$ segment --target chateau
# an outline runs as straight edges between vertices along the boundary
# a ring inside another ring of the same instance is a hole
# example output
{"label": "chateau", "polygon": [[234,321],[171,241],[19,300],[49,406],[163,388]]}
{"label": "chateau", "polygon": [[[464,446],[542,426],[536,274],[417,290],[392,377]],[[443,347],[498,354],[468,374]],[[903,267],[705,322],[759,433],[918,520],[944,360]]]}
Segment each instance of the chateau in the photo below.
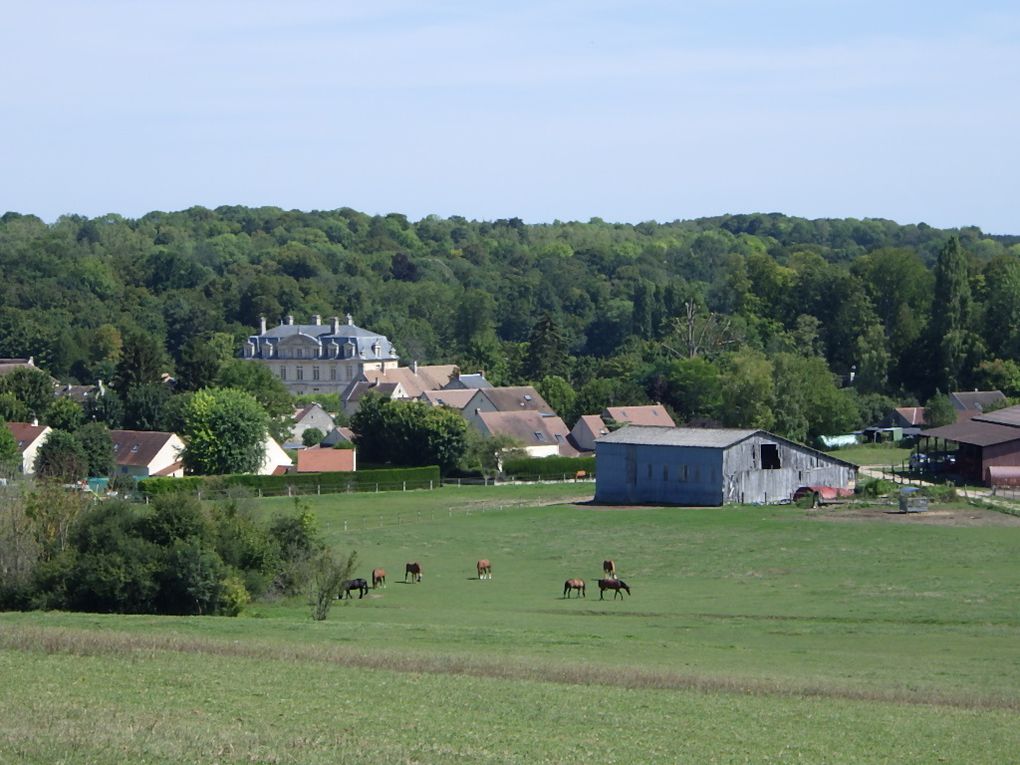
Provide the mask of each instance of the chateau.
{"label": "chateau", "polygon": [[293,315],[278,326],[268,329],[264,316],[260,321],[259,335],[250,335],[243,350],[244,358],[264,363],[284,384],[292,394],[325,393],[342,393],[355,380],[360,379],[368,372],[384,372],[398,368],[398,357],[387,337],[353,325],[352,317],[348,313],[345,324],[334,316],[329,324],[323,324],[319,315],[312,316],[312,324],[295,324]]}

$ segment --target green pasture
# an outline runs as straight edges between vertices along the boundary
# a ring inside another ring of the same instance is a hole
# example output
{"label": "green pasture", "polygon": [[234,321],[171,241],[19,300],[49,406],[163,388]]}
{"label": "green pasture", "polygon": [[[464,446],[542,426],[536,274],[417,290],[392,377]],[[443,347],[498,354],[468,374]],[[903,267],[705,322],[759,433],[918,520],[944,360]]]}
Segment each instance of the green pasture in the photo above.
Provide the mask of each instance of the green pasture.
{"label": "green pasture", "polygon": [[[52,613],[0,614],[0,762],[389,762],[995,763],[1020,762],[1020,525],[979,509],[954,508],[968,526],[882,516],[846,518],[846,510],[807,511],[793,507],[603,509],[565,501],[592,496],[590,483],[549,486],[447,488],[439,491],[306,498],[326,538],[340,551],[357,550],[361,576],[380,565],[389,573],[388,587],[335,606],[326,622],[314,623],[301,599],[252,605],[240,618],[183,618]],[[596,581],[604,558],[614,558],[633,595],[600,601]],[[589,580],[588,598],[563,600],[563,581],[572,576]],[[403,564],[413,559],[423,563],[424,582],[403,584]],[[294,511],[292,499],[258,502],[261,515]],[[482,556],[493,561],[494,579],[477,581],[473,563]]]}
{"label": "green pasture", "polygon": [[833,456],[851,463],[858,465],[868,466],[872,465],[879,466],[901,465],[904,461],[908,460],[913,450],[908,448],[899,448],[884,444],[875,444],[873,445],[862,445],[838,449],[827,453]]}

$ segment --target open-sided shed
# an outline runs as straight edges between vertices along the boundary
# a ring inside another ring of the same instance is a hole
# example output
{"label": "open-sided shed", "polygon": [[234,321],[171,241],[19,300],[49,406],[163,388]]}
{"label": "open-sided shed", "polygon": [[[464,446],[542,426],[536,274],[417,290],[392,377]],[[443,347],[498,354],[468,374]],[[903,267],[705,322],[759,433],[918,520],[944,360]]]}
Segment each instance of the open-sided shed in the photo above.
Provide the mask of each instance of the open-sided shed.
{"label": "open-sided shed", "polygon": [[856,466],[827,454],[761,430],[745,429],[707,429],[628,426],[596,440],[596,502],[618,504],[665,504],[695,506],[714,506],[736,503],[773,503],[790,500],[797,489],[804,485],[847,487],[852,485],[856,477]]}

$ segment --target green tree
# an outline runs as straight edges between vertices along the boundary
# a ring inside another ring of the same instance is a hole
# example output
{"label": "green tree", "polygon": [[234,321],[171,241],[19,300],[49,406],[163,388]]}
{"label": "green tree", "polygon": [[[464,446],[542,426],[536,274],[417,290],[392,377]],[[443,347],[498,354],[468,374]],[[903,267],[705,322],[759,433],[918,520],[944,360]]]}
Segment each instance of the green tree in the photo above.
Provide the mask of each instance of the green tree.
{"label": "green tree", "polygon": [[0,419],[10,422],[25,422],[31,419],[30,413],[28,407],[17,398],[13,393],[3,392],[0,395]]}
{"label": "green tree", "polygon": [[325,434],[320,429],[313,427],[305,429],[302,434],[302,442],[305,447],[313,447],[318,445],[325,438]]}
{"label": "green tree", "polygon": [[195,393],[189,401],[185,414],[184,438],[187,444],[183,457],[185,468],[190,474],[209,475],[256,472],[263,461],[268,421],[266,413],[255,399],[247,392],[231,389],[206,389]]}
{"label": "green tree", "polygon": [[177,386],[180,390],[193,391],[213,386],[222,366],[228,359],[223,359],[221,349],[211,342],[208,335],[192,337],[181,347],[180,358],[176,366],[176,373]]}
{"label": "green tree", "polygon": [[51,430],[39,449],[36,462],[36,473],[40,478],[56,480],[65,483],[80,481],[88,475],[88,458],[81,444],[73,434],[60,430]]}
{"label": "green tree", "polygon": [[128,390],[124,396],[124,423],[127,429],[146,431],[157,431],[162,430],[164,419],[164,410],[171,396],[171,392],[165,384],[158,383],[143,383],[135,385]]}
{"label": "green tree", "polygon": [[927,427],[932,428],[939,427],[955,423],[956,419],[956,411],[951,402],[949,396],[936,390],[935,394],[925,403],[925,422]]}
{"label": "green tree", "polygon": [[120,357],[117,363],[113,381],[113,385],[122,396],[136,386],[161,382],[161,375],[167,371],[168,361],[161,343],[153,336],[141,330],[134,329],[126,332],[123,336],[123,344]]}
{"label": "green tree", "polygon": [[102,395],[97,395],[87,399],[84,407],[86,419],[90,421],[102,422],[112,429],[118,429],[122,426],[124,418],[124,406],[121,397],[114,391],[110,389],[105,389]]}
{"label": "green tree", "polygon": [[561,418],[567,419],[573,410],[577,395],[570,383],[562,377],[553,375],[544,378],[535,386],[542,397]]}
{"label": "green tree", "polygon": [[459,413],[444,407],[434,407],[420,402],[394,401],[369,394],[360,401],[358,411],[352,418],[352,427],[357,435],[356,442],[362,459],[369,463],[389,463],[403,466],[438,465],[444,475],[461,461],[467,447],[467,423]]}
{"label": "green tree", "polygon": [[525,363],[525,373],[530,380],[540,380],[549,376],[567,377],[569,369],[569,359],[565,341],[557,324],[551,314],[547,312],[535,323],[528,340],[528,353]]}
{"label": "green tree", "polygon": [[90,477],[109,476],[113,470],[115,458],[111,436],[105,423],[99,422],[92,422],[82,426],[75,434],[85,453],[87,460],[87,472]]}
{"label": "green tree", "polygon": [[272,374],[268,368],[259,363],[243,359],[231,359],[222,366],[216,378],[216,387],[231,388],[248,392],[259,402],[270,416],[274,418],[291,414],[293,409],[291,396],[281,381]]}
{"label": "green tree", "polygon": [[15,472],[20,462],[20,453],[17,442],[7,425],[6,421],[0,417],[0,476],[4,477],[8,477]]}
{"label": "green tree", "polygon": [[958,238],[954,236],[950,238],[939,254],[934,269],[935,279],[931,318],[929,322],[928,349],[931,366],[931,384],[935,387],[949,391],[957,389],[965,372],[964,368],[970,337],[968,332],[971,315],[971,293],[968,275],[968,264]]}
{"label": "green tree", "polygon": [[685,422],[698,417],[717,418],[720,412],[721,402],[721,386],[720,371],[716,364],[702,357],[678,359],[669,363],[664,375],[666,386],[663,399]]}
{"label": "green tree", "polygon": [[43,420],[54,401],[54,389],[52,379],[45,373],[38,369],[18,368],[0,378],[0,393],[9,393],[26,407],[30,416]]}
{"label": "green tree", "polygon": [[774,386],[772,364],[763,354],[753,351],[742,351],[729,354],[722,359],[720,364],[722,382],[720,390],[721,408],[721,418],[725,426],[733,427],[770,429],[775,421],[774,409],[776,397]]}
{"label": "green tree", "polygon": [[73,432],[77,431],[84,420],[85,414],[81,405],[66,397],[54,399],[48,410],[44,422],[52,428]]}

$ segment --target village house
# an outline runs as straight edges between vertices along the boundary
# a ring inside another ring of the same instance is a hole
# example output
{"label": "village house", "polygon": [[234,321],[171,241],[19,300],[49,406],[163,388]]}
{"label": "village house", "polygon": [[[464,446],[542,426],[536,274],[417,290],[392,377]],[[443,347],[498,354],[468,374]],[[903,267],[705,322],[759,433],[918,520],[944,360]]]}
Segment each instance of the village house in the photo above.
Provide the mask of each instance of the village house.
{"label": "village house", "polygon": [[41,425],[37,423],[7,422],[6,425],[17,443],[21,458],[20,465],[20,471],[26,475],[34,475],[35,467],[39,449],[45,441],[52,429],[48,426]]}
{"label": "village house", "polygon": [[167,432],[124,430],[109,430],[114,452],[115,472],[120,475],[129,476],[139,479],[151,477],[180,477],[184,475],[182,456],[185,447],[184,443],[176,434]]}
{"label": "village house", "polygon": [[324,436],[335,428],[335,422],[332,416],[318,403],[313,403],[294,410],[293,422],[288,439],[284,446],[288,448],[294,448],[303,446],[303,433],[312,428],[317,428]]}
{"label": "village house", "polygon": [[486,432],[480,420],[480,414],[490,412],[521,412],[530,411],[550,415],[556,414],[533,386],[510,386],[477,389],[461,411],[473,428]]}
{"label": "village house", "polygon": [[349,314],[343,324],[337,316],[325,325],[317,314],[310,324],[294,324],[294,316],[288,316],[283,324],[269,329],[264,318],[260,320],[259,334],[249,336],[243,350],[243,357],[268,367],[292,394],[327,393],[341,393],[366,372],[397,369],[398,357],[390,341],[384,336],[356,326]]}
{"label": "village house", "polygon": [[531,457],[564,456],[577,456],[577,451],[568,442],[569,431],[562,419],[554,414],[546,414],[533,410],[504,412],[492,411],[478,413],[476,420],[478,430],[485,436],[504,436],[513,439],[519,447]]}
{"label": "village house", "polygon": [[605,422],[613,422],[621,424],[667,427],[675,427],[675,423],[663,405],[659,404],[647,405],[608,407],[602,412],[602,417]]}
{"label": "village house", "polygon": [[596,502],[618,504],[653,504],[695,506],[718,506],[728,504],[756,504],[789,501],[801,486],[851,487],[856,477],[856,465],[762,430],[674,428],[630,425],[602,437],[596,443]]}

